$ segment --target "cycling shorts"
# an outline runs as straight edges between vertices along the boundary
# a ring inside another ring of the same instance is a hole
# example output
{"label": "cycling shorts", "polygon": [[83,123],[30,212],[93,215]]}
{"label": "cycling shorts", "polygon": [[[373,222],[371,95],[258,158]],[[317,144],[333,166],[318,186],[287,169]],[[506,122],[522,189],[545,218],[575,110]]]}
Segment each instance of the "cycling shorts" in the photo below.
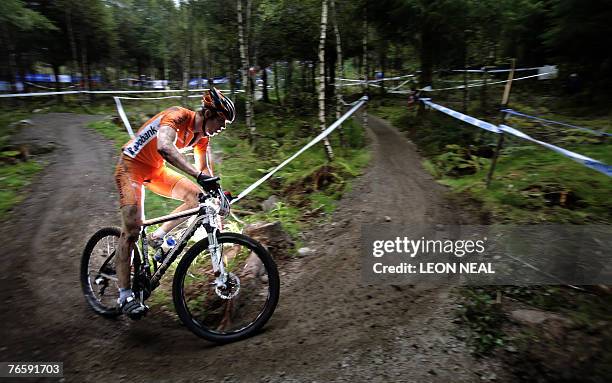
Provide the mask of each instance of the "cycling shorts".
{"label": "cycling shorts", "polygon": [[157,194],[167,197],[172,197],[172,191],[174,186],[182,179],[187,177],[165,166],[157,168],[149,166],[140,162],[128,160],[121,156],[115,170],[115,179],[120,197],[120,207],[128,205],[134,205],[141,206],[143,199],[142,192],[143,186]]}

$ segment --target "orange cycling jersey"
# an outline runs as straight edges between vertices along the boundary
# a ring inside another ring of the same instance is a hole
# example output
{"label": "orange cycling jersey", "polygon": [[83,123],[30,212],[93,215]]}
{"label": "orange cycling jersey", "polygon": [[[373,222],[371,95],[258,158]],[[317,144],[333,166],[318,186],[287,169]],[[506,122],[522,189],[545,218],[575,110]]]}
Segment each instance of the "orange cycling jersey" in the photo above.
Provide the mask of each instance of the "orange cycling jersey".
{"label": "orange cycling jersey", "polygon": [[[180,149],[193,146],[195,155],[206,159],[206,152],[209,141],[208,137],[204,137],[195,142],[197,138],[194,129],[195,118],[196,112],[180,107],[172,107],[161,112],[149,120],[140,128],[136,134],[122,149],[123,154],[120,158],[115,171],[115,178],[120,196],[120,206],[131,205],[141,205],[143,201],[142,194],[142,186],[146,186],[150,190],[160,195],[173,198],[173,190],[180,180],[187,177],[164,166],[164,160],[157,150],[157,134],[161,126],[169,126],[177,132],[175,143],[176,147]],[[207,162],[209,172],[213,171]]]}
{"label": "orange cycling jersey", "polygon": [[159,113],[147,121],[138,131],[135,136],[127,144],[123,146],[122,151],[129,161],[137,162],[155,168],[159,168],[163,166],[164,160],[157,150],[157,134],[160,127],[165,125],[170,127],[178,133],[175,142],[176,148],[181,149],[193,146],[196,155],[206,156],[205,155],[208,144],[208,137],[201,138],[198,142],[194,142],[195,134],[194,129],[196,112],[180,107],[176,106],[167,109]]}

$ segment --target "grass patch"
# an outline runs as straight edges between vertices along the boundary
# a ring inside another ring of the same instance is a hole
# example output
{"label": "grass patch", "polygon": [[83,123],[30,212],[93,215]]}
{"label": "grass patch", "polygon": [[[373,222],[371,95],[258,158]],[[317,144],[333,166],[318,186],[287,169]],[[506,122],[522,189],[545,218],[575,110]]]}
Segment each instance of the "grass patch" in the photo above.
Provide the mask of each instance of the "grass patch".
{"label": "grass patch", "polygon": [[32,181],[35,175],[43,169],[43,164],[32,160],[27,162],[19,162],[15,164],[0,166],[0,216],[4,217],[9,210],[24,199],[25,195],[19,192]]}

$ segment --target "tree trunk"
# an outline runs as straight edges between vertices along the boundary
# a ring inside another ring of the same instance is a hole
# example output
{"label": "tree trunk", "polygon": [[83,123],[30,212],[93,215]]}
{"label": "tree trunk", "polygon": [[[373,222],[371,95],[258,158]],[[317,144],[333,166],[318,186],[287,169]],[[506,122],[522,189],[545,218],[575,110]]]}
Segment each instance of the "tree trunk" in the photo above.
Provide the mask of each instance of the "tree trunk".
{"label": "tree trunk", "polygon": [[311,67],[310,76],[308,76],[309,84],[309,89],[310,93],[315,94],[317,91],[317,66],[314,61],[311,63]]}
{"label": "tree trunk", "polygon": [[230,88],[230,95],[231,99],[234,99],[235,91],[235,81],[233,69],[231,70],[230,70],[228,74],[227,74],[229,82]]}
{"label": "tree trunk", "polygon": [[395,44],[395,53],[394,68],[396,72],[396,75],[401,75],[402,66],[401,53],[401,48],[399,44]]}
{"label": "tree trunk", "polygon": [[[88,73],[87,47],[87,44],[85,40],[84,34],[81,34],[80,44],[81,58],[81,81],[83,85],[83,90],[87,91],[91,90]],[[88,93],[84,99],[90,102],[92,101],[92,94]]]}
{"label": "tree trunk", "polygon": [[[383,78],[384,78],[386,74],[387,62],[387,56],[388,48],[386,43],[384,43],[383,42],[384,46],[379,52],[379,58],[382,77]],[[384,95],[386,91],[385,86],[385,81],[383,80],[381,81],[380,82],[381,90],[381,94]]]}
{"label": "tree trunk", "polygon": [[432,85],[432,78],[433,56],[432,32],[430,30],[429,26],[425,25],[422,31],[420,50],[421,72],[419,78],[419,83],[420,88]]}
{"label": "tree trunk", "polygon": [[[326,128],[325,91],[325,48],[327,24],[328,5],[327,0],[322,0],[322,8],[320,30],[319,53],[319,75],[318,82],[319,87],[318,91],[319,117],[320,130],[324,131]],[[327,137],[324,138],[324,144],[328,162],[333,160],[333,151],[330,143]]]}
{"label": "tree trunk", "polygon": [[305,62],[303,62],[301,66],[302,68],[301,72],[300,70],[301,75],[300,82],[300,86],[302,93],[306,93],[308,90],[306,84],[306,77],[307,77],[306,73],[308,70],[308,64]]}
{"label": "tree trunk", "polygon": [[189,82],[190,72],[191,52],[188,41],[185,47],[183,58],[183,66],[182,83],[183,95],[182,102],[183,106],[187,106],[188,102],[188,98],[189,92],[188,94]]}
{"label": "tree trunk", "polygon": [[[330,2],[332,14],[334,31],[336,44],[336,63],[337,69],[335,77],[344,78],[344,69],[342,51],[341,38],[338,25],[336,9],[335,4],[335,0],[331,0]],[[336,101],[335,110],[335,114],[336,120],[341,119],[343,103],[342,102],[341,88],[337,86],[340,82],[336,81],[334,77],[334,89]],[[346,144],[342,127],[341,125],[338,129],[340,138],[340,144],[345,147]]]}
{"label": "tree trunk", "polygon": [[265,65],[262,69],[263,90],[262,91],[263,95],[262,96],[262,100],[267,103],[270,103],[270,101],[268,93],[268,77],[266,68]]}
{"label": "tree trunk", "polygon": [[[57,92],[61,92],[60,73],[60,68],[58,64],[54,63],[52,66],[53,71],[55,79],[55,87]],[[63,102],[63,96],[62,94],[58,94],[56,96],[58,104]]]}
{"label": "tree trunk", "polygon": [[[17,67],[15,59],[14,46],[13,40],[10,36],[7,26],[4,23],[2,26],[3,38],[6,42],[7,52],[9,77],[10,77],[9,83],[11,87],[11,91],[14,93],[18,93],[16,76],[17,72],[16,67]],[[24,80],[22,77],[22,83]]]}
{"label": "tree trunk", "polygon": [[[368,71],[368,56],[367,52],[368,34],[367,6],[363,9],[363,38],[362,42],[363,56],[362,60],[363,74],[363,81],[364,79],[363,88],[364,94],[369,96]],[[365,103],[363,108],[362,115],[362,124],[365,129],[368,125],[367,110],[367,103]]]}
{"label": "tree trunk", "polygon": [[249,138],[252,146],[255,142],[256,127],[253,119],[252,100],[252,95],[249,76],[249,67],[247,47],[247,41],[245,41],[245,26],[243,18],[242,0],[237,0],[237,13],[239,32],[239,40],[242,71],[242,81],[245,92],[245,114],[246,124],[249,131]]}
{"label": "tree trunk", "polygon": [[278,71],[278,67],[277,62],[274,62],[273,66],[274,76],[274,85],[277,102],[280,105],[282,105],[281,98],[279,90],[279,85],[278,76],[279,72]]}
{"label": "tree trunk", "polygon": [[69,40],[69,42],[71,53],[71,85],[73,81],[78,71],[78,67],[77,50],[74,32],[72,25],[71,16],[71,6],[66,6],[65,11],[66,23]]}
{"label": "tree trunk", "polygon": [[285,99],[285,103],[291,93],[293,76],[293,62],[292,60],[288,60],[287,64],[286,77],[284,86],[285,90],[284,95]]}
{"label": "tree trunk", "polygon": [[[421,38],[420,51],[421,71],[419,75],[419,86],[422,88],[432,85],[433,50],[432,38],[433,33],[430,29],[428,24],[423,27]],[[419,103],[417,115],[423,115],[425,111],[424,105],[423,103]]]}
{"label": "tree trunk", "polygon": [[336,70],[336,55],[328,49],[326,52],[326,85],[325,83],[326,89],[326,100],[334,100],[335,96]]}
{"label": "tree trunk", "polygon": [[481,95],[480,93],[481,101],[481,107],[484,113],[487,113],[488,106],[487,99],[488,95],[487,90],[488,75],[487,68],[486,65],[482,74],[482,78]]}
{"label": "tree trunk", "polygon": [[189,79],[191,72],[191,58],[192,42],[190,29],[191,13],[191,9],[188,4],[184,11],[183,18],[183,24],[185,40],[184,42],[183,63],[182,67],[183,71],[182,76],[182,86],[183,92],[182,97],[182,103],[184,107],[187,107],[189,101],[188,97]]}

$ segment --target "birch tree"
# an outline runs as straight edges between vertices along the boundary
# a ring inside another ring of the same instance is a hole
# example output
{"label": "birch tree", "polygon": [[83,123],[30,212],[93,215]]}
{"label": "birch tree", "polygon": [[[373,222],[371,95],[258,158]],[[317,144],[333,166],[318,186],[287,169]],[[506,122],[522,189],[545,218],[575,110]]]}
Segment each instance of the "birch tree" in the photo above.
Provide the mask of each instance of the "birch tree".
{"label": "birch tree", "polygon": [[[319,44],[319,53],[318,57],[319,61],[318,93],[319,113],[319,122],[321,131],[325,130],[326,126],[325,95],[325,47],[327,24],[328,0],[323,0],[322,3],[320,39]],[[325,150],[328,161],[333,161],[333,151],[330,143],[327,137],[325,137],[324,142]]]}
{"label": "birch tree", "polygon": [[[362,41],[363,57],[362,61],[363,79],[363,91],[367,96],[369,92],[368,73],[368,56],[367,51],[368,45],[368,29],[367,8],[367,4],[363,10],[363,37]],[[367,110],[367,103],[363,106],[362,119],[362,124],[365,129],[368,125]]]}
{"label": "birch tree", "polygon": [[249,68],[248,51],[247,53],[248,42],[246,41],[245,28],[245,23],[243,13],[242,0],[237,0],[237,14],[239,34],[239,44],[242,69],[241,71],[242,77],[242,81],[245,92],[245,113],[246,123],[249,133],[251,144],[254,144],[255,140],[256,128],[254,120],[253,106],[252,103],[253,93],[251,87],[251,83],[248,72]]}

